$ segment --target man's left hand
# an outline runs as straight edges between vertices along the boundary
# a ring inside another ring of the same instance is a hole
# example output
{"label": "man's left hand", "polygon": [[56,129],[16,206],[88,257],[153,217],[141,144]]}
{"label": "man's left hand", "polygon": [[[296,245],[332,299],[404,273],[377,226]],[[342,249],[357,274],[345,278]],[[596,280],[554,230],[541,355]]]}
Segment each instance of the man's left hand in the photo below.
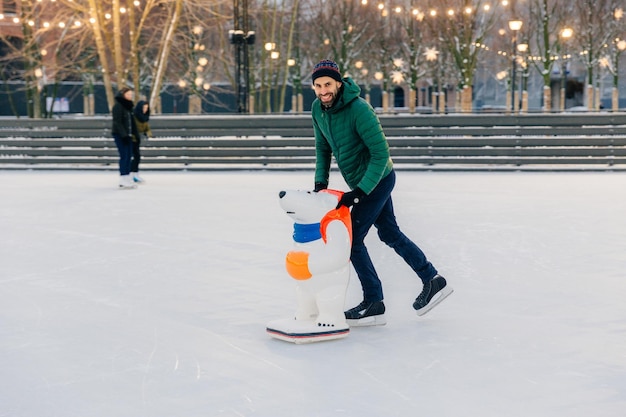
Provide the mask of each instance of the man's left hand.
{"label": "man's left hand", "polygon": [[349,192],[344,193],[338,203],[335,209],[339,209],[342,206],[350,207],[361,202],[366,195],[358,186],[355,189]]}

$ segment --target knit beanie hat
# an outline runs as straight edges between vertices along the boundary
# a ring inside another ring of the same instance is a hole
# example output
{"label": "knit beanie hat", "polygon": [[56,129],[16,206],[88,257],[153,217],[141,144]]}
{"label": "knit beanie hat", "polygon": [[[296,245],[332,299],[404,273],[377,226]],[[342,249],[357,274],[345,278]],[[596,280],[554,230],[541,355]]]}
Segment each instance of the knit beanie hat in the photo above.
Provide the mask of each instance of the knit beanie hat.
{"label": "knit beanie hat", "polygon": [[341,73],[338,66],[334,61],[330,60],[323,60],[315,65],[312,75],[312,82],[314,83],[316,79],[320,77],[327,76],[332,78],[337,81],[341,82],[342,80]]}

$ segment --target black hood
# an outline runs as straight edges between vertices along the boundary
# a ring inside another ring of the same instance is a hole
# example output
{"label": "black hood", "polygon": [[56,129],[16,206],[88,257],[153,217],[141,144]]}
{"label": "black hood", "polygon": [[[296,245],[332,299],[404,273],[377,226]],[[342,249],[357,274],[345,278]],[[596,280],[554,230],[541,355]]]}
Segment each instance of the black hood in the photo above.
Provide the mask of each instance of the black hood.
{"label": "black hood", "polygon": [[148,122],[150,117],[150,108],[148,105],[148,109],[146,113],[143,113],[143,106],[149,103],[143,100],[140,100],[136,105],[134,109],[134,114],[137,119],[138,120],[143,123]]}
{"label": "black hood", "polygon": [[126,110],[132,112],[133,110],[133,102],[128,100],[124,98],[123,94],[119,93],[115,96],[116,103],[117,102],[121,104]]}

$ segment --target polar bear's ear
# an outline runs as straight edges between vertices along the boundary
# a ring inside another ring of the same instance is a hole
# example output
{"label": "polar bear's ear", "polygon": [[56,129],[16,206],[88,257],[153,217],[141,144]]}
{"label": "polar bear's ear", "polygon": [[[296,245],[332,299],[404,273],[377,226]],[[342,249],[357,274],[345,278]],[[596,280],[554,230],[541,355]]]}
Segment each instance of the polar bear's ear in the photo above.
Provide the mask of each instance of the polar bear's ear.
{"label": "polar bear's ear", "polygon": [[325,189],[318,192],[322,193],[326,193],[334,195],[337,197],[338,201],[340,200],[344,193],[345,192],[337,190],[331,189]]}

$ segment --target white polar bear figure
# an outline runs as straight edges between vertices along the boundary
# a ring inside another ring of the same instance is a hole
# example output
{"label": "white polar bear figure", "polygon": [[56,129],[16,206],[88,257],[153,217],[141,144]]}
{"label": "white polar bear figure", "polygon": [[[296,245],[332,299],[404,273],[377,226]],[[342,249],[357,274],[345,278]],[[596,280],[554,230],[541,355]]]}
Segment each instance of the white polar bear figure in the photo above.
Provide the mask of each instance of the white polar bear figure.
{"label": "white polar bear figure", "polygon": [[281,206],[294,221],[294,248],[286,255],[286,270],[296,280],[297,308],[294,318],[277,320],[268,323],[266,330],[272,337],[299,344],[346,337],[350,331],[343,312],[350,273],[351,228],[350,210],[345,206],[335,209],[343,192],[332,190],[324,190],[319,192],[290,190],[279,192]]}

